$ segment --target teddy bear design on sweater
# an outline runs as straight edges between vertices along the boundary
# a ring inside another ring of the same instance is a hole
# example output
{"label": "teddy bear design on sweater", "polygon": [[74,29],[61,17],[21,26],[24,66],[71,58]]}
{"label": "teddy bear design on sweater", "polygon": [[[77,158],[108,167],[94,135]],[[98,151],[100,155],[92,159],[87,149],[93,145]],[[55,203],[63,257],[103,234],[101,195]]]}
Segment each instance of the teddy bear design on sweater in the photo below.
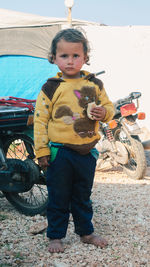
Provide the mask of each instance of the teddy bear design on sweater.
{"label": "teddy bear design on sweater", "polygon": [[64,123],[67,124],[73,124],[74,131],[82,138],[88,137],[90,138],[96,135],[95,130],[95,121],[92,120],[88,118],[87,113],[87,108],[89,103],[95,102],[96,106],[97,105],[101,104],[96,95],[95,87],[93,87],[85,86],[80,89],[82,90],[74,90],[74,93],[78,100],[78,103],[81,108],[83,108],[83,113],[82,111],[83,117],[81,118],[79,113],[74,113],[68,106],[64,105],[58,108],[55,114],[55,118],[63,118]]}

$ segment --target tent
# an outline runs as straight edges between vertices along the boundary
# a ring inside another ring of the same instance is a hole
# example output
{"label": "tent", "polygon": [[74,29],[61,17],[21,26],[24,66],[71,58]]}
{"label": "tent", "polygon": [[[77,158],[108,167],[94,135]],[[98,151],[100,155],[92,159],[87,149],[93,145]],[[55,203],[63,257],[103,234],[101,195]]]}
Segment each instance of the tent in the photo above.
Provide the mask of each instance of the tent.
{"label": "tent", "polygon": [[[49,63],[47,59],[48,52],[50,47],[51,41],[55,34],[61,29],[67,27],[67,20],[65,19],[53,18],[45,17],[2,9],[0,9],[0,71],[0,96],[12,96],[25,98],[30,99],[35,99],[37,96],[43,83],[50,77],[54,76],[58,70],[57,66]],[[82,25],[87,24],[87,21],[73,20],[73,26],[78,26]]]}
{"label": "tent", "polygon": [[[24,98],[35,99],[43,83],[50,77],[56,74],[58,70],[55,65],[48,63],[47,56],[51,41],[56,32],[63,28],[67,27],[67,23],[66,19],[43,17],[31,14],[27,14],[8,10],[0,9],[0,86],[0,96],[6,96],[11,95]],[[85,65],[84,69],[93,72],[98,72],[104,69],[106,73],[100,76],[109,95],[112,101],[125,97],[132,91],[139,91],[143,94],[140,100],[140,107],[139,111],[146,111],[146,120],[141,124],[145,126],[150,130],[149,92],[149,87],[150,81],[149,77],[150,61],[150,26],[105,26],[93,22],[77,20],[73,20],[73,26],[82,30],[88,38],[91,50],[90,55],[90,66]]]}

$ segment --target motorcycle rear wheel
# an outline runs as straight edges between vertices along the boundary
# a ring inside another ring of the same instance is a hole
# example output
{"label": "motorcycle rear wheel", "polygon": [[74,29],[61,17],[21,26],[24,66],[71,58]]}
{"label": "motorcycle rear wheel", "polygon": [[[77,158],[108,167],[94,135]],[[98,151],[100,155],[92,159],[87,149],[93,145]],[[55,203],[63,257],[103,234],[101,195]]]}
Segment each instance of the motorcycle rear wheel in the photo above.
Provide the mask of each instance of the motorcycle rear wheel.
{"label": "motorcycle rear wheel", "polygon": [[[46,186],[47,185],[41,184],[34,184],[32,188],[27,192],[21,193],[3,192],[8,201],[20,212],[26,215],[33,216],[38,214],[43,215],[45,215],[48,201],[48,195]],[[31,159],[35,161],[35,156],[34,151],[33,140],[29,137],[25,135],[21,134],[16,134],[18,135],[11,136],[8,138],[4,145],[4,151],[6,155],[7,158],[12,158],[24,160],[29,159]],[[46,179],[43,172],[41,171],[41,177],[44,181],[45,179],[45,184],[46,184]],[[34,175],[34,171],[33,174],[31,175]]]}
{"label": "motorcycle rear wheel", "polygon": [[[125,140],[123,143],[127,150],[128,154],[128,160],[127,164],[123,165],[123,171],[131,178],[136,180],[143,179],[146,171],[147,165],[146,158],[143,146],[138,136],[132,137],[129,134],[126,139],[126,143]],[[119,136],[119,134],[120,130],[118,130],[117,136]],[[115,139],[118,139],[120,138],[116,138],[116,136],[115,135]]]}

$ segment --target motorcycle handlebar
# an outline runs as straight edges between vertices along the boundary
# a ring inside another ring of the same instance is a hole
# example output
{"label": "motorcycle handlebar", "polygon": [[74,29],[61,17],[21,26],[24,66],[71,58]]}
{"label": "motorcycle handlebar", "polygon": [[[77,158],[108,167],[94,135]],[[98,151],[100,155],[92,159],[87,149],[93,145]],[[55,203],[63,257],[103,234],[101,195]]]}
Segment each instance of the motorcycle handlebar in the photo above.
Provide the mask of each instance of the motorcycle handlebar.
{"label": "motorcycle handlebar", "polygon": [[119,104],[125,104],[132,101],[133,99],[137,99],[137,98],[141,97],[141,93],[139,92],[133,92],[131,93],[126,97],[122,99],[117,100],[117,101],[114,103],[118,105]]}
{"label": "motorcycle handlebar", "polygon": [[95,76],[97,76],[101,74],[105,73],[105,71],[101,71],[96,73],[95,72]]}

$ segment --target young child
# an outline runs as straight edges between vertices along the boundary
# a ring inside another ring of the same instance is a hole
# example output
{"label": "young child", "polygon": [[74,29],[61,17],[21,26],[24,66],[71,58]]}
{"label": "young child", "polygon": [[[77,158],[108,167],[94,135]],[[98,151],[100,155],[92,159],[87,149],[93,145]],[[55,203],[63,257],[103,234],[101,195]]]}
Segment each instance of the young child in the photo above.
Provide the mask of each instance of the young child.
{"label": "young child", "polygon": [[[82,242],[95,245],[102,248],[107,245],[107,241],[103,238],[94,234],[94,230],[92,222],[93,213],[90,198],[96,164],[95,151],[94,147],[100,138],[98,131],[99,129],[99,121],[108,121],[114,116],[114,108],[106,93],[102,82],[89,72],[81,70],[83,64],[88,62],[88,54],[89,52],[87,40],[81,32],[75,29],[66,29],[57,33],[52,42],[50,55],[49,56],[49,61],[57,65],[61,72],[57,73],[56,77],[50,78],[43,86],[37,99],[34,120],[34,137],[36,154],[41,168],[47,168],[47,184],[49,199],[47,211],[48,226],[47,235],[50,240],[49,252],[64,252],[64,246],[62,240],[66,235],[70,211],[73,217],[75,233],[79,235]],[[87,112],[88,104],[94,102],[94,106],[88,115]]]}

